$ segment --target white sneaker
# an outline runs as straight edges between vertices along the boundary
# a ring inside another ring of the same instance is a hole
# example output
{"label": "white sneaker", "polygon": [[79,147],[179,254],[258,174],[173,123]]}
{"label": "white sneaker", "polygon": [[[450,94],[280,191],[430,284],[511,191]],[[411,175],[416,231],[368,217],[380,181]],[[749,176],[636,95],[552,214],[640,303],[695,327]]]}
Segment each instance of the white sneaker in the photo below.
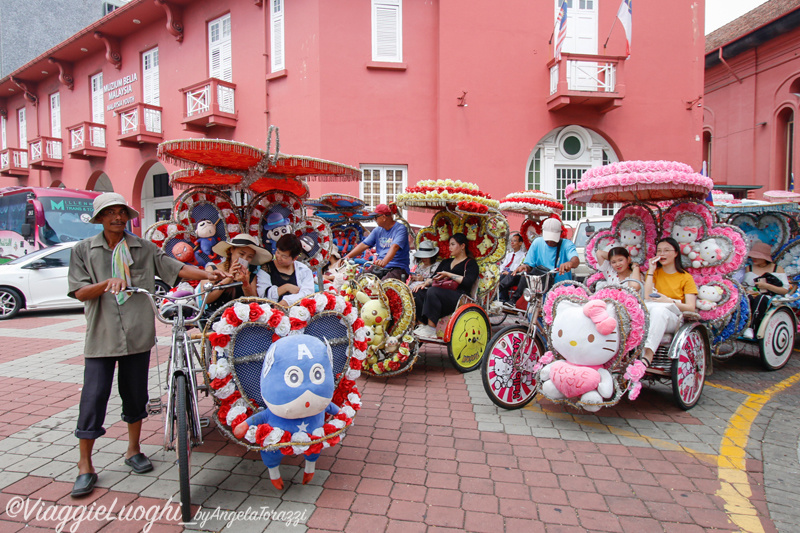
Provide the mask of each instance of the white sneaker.
{"label": "white sneaker", "polygon": [[755,339],[754,338],[754,331],[752,328],[748,328],[743,332],[742,337],[749,340]]}
{"label": "white sneaker", "polygon": [[414,334],[418,337],[429,338],[437,338],[436,329],[428,325],[422,325],[414,330]]}

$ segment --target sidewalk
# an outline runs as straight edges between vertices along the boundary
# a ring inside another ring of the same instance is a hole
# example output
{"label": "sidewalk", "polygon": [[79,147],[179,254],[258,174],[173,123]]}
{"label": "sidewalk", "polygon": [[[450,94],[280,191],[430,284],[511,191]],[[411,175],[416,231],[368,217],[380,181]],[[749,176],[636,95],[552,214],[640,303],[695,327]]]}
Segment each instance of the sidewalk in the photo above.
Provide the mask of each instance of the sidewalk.
{"label": "sidewalk", "polygon": [[[281,467],[287,489],[274,490],[258,454],[226,440],[213,427],[205,430],[205,444],[192,453],[192,496],[201,520],[188,528],[203,531],[450,531],[702,531],[706,530],[793,531],[800,529],[797,407],[799,403],[800,358],[796,356],[785,369],[772,373],[761,372],[756,358],[740,358],[717,364],[698,406],[686,413],[674,406],[668,386],[645,389],[639,399],[593,415],[580,414],[543,401],[513,412],[498,410],[484,393],[479,372],[463,375],[452,368],[442,348],[429,349],[411,372],[391,379],[361,378],[363,406],[342,445],[322,452],[312,484],[302,486],[301,460],[287,458]],[[59,521],[53,515],[65,505],[114,506],[109,519],[85,520],[73,531],[141,531],[153,517],[151,532],[182,531],[175,505],[164,508],[178,490],[175,455],[163,452],[163,416],[148,418],[143,427],[144,450],[152,459],[156,470],[144,475],[133,475],[122,460],[126,444],[125,426],[119,419],[119,401],[115,390],[106,423],[108,433],[96,443],[94,461],[99,473],[99,488],[89,498],[75,501],[68,495],[76,475],[77,441],[73,435],[82,378],[83,315],[77,312],[23,316],[0,324],[0,382],[7,400],[0,409],[0,531],[53,531]],[[154,352],[150,395],[155,396],[158,379]],[[162,378],[168,339],[164,336],[160,354]],[[210,398],[200,404],[211,414]],[[296,519],[299,525],[287,527],[283,521]],[[19,509],[28,501],[29,516]]]}

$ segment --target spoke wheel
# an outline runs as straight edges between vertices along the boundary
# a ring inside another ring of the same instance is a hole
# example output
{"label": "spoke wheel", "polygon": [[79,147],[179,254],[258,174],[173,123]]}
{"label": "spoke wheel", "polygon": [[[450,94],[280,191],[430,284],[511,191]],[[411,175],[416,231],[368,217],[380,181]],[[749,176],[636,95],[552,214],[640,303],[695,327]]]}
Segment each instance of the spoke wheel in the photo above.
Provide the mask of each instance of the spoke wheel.
{"label": "spoke wheel", "polygon": [[188,420],[190,414],[187,402],[188,388],[185,376],[181,374],[175,375],[174,390],[176,398],[175,405],[175,418],[177,429],[177,447],[180,493],[180,505],[183,522],[188,522],[192,520],[191,512],[190,485],[189,481],[190,473],[191,440]]}
{"label": "spoke wheel", "polygon": [[782,308],[775,311],[768,319],[764,335],[760,342],[760,356],[762,364],[769,370],[777,370],[786,365],[792,353],[794,344],[796,331],[792,317],[787,309]]}
{"label": "spoke wheel", "polygon": [[460,372],[465,373],[479,369],[486,346],[489,341],[491,333],[491,326],[484,310],[476,304],[469,304],[461,307],[453,314],[448,325],[449,339],[447,343],[448,354],[453,364]]}
{"label": "spoke wheel", "polygon": [[17,315],[22,306],[22,297],[16,290],[9,288],[0,288],[0,320],[9,319]]}
{"label": "spoke wheel", "polygon": [[158,296],[163,296],[167,294],[170,290],[170,286],[163,282],[156,279],[155,284],[155,294]]}
{"label": "spoke wheel", "polygon": [[700,398],[704,384],[706,368],[707,352],[708,347],[700,326],[695,326],[685,335],[678,333],[675,337],[680,344],[677,348],[677,357],[672,360],[671,371],[673,394],[678,406],[685,410],[691,409]]}
{"label": "spoke wheel", "polygon": [[509,410],[522,408],[534,398],[538,390],[533,369],[538,360],[544,352],[543,342],[537,337],[532,340],[527,334],[527,326],[508,326],[495,334],[487,346],[481,368],[483,386],[488,396],[495,405]]}

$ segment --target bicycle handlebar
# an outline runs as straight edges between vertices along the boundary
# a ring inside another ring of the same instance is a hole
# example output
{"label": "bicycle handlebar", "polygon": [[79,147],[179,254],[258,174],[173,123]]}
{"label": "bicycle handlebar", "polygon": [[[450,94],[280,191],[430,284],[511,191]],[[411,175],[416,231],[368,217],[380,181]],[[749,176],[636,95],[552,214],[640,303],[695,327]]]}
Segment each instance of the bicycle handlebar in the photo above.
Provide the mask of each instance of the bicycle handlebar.
{"label": "bicycle handlebar", "polygon": [[[241,286],[243,282],[235,282],[228,284],[219,286],[215,286],[209,282],[209,283],[203,286],[204,290],[200,293],[196,293],[180,296],[171,296],[168,294],[161,296],[156,295],[142,288],[136,287],[128,287],[122,291],[132,293],[146,294],[153,308],[156,317],[161,323],[173,325],[174,320],[167,320],[161,313],[157,303],[156,299],[165,299],[178,304],[179,310],[183,308],[184,302],[194,299],[202,294],[203,298],[198,312],[196,316],[192,318],[183,320],[185,324],[193,325],[197,323],[202,315],[201,311],[205,306],[207,297],[211,292]],[[177,314],[182,314],[182,311]]]}

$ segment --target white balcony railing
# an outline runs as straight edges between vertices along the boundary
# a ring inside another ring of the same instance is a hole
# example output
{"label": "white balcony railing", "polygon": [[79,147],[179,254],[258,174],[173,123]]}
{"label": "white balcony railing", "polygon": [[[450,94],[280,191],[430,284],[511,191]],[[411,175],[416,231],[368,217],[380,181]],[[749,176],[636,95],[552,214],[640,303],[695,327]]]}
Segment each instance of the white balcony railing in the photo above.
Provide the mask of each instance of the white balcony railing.
{"label": "white balcony railing", "polygon": [[588,56],[580,56],[581,59],[564,58],[550,67],[550,95],[555,94],[558,90],[560,68],[566,68],[567,91],[612,93],[616,92],[617,70],[618,60],[601,59],[596,61],[585,60]]}

